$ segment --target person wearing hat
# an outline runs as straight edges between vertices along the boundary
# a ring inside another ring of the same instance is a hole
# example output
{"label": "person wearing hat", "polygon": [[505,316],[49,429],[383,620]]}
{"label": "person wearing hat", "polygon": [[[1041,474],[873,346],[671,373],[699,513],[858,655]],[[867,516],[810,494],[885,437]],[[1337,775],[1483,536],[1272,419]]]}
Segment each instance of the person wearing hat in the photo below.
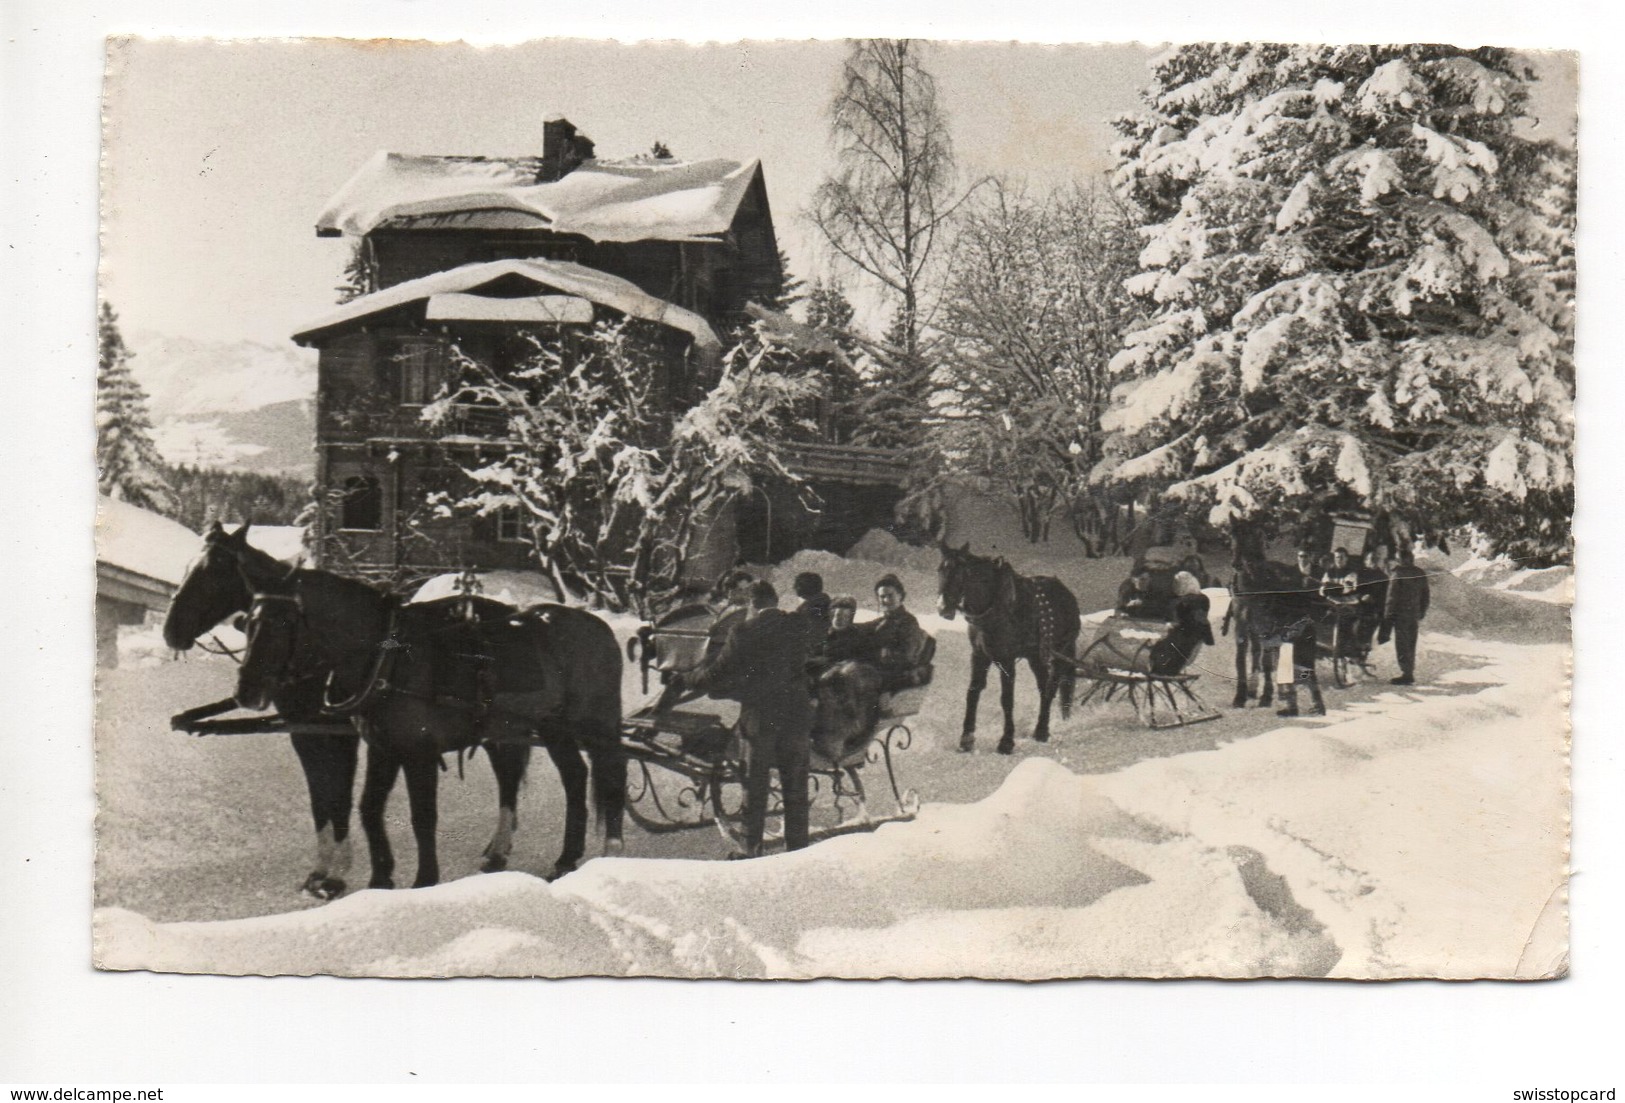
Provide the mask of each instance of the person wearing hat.
{"label": "person wearing hat", "polygon": [[800,601],[796,612],[809,617],[815,622],[817,629],[821,631],[828,628],[830,621],[831,598],[824,590],[824,583],[821,575],[815,572],[801,572],[796,575],[793,584],[794,593]]}
{"label": "person wearing hat", "polygon": [[868,656],[868,632],[854,623],[858,605],[856,598],[844,593],[831,599],[829,611],[830,619],[829,629],[815,650],[812,666],[815,675],[841,662],[864,659]]}
{"label": "person wearing hat", "polygon": [[741,703],[738,728],[746,753],[744,824],[745,858],[761,854],[772,772],[778,769],[783,797],[785,849],[803,849],[809,842],[808,772],[814,707],[806,671],[815,636],[810,617],[778,609],[778,595],[770,583],[758,580],[751,588],[751,611],[732,629],[720,651],[693,671],[677,676],[684,687],[734,699]]}
{"label": "person wearing hat", "polygon": [[1430,589],[1426,573],[1415,564],[1412,549],[1403,544],[1398,550],[1398,562],[1393,567],[1387,590],[1384,613],[1384,627],[1391,631],[1400,674],[1389,681],[1396,685],[1414,685],[1417,640],[1420,622],[1427,614],[1430,601]]}
{"label": "person wearing hat", "polygon": [[889,573],[875,583],[875,594],[882,614],[879,619],[863,626],[869,638],[867,659],[881,672],[882,693],[920,684],[919,662],[926,635],[913,614],[905,608],[906,590],[897,575]]}

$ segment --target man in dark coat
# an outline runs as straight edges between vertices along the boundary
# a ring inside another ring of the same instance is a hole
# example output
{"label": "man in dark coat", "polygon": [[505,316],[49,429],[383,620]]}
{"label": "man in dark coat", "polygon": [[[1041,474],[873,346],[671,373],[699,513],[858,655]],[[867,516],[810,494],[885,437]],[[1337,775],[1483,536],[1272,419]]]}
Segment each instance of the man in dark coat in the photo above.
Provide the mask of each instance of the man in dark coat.
{"label": "man in dark coat", "polygon": [[1420,622],[1428,611],[1430,591],[1426,573],[1414,564],[1414,555],[1410,548],[1402,546],[1398,552],[1398,561],[1390,577],[1384,613],[1384,625],[1391,630],[1401,674],[1390,681],[1396,685],[1410,685],[1414,683],[1416,648]]}
{"label": "man in dark coat", "polygon": [[808,776],[810,731],[814,713],[806,669],[815,640],[811,618],[777,609],[778,597],[771,584],[761,580],[752,587],[752,612],[733,628],[719,652],[680,680],[690,688],[722,694],[741,703],[738,725],[747,755],[744,836],[747,857],[761,854],[772,769],[778,768],[783,795],[785,849],[803,849],[808,843],[809,819]]}

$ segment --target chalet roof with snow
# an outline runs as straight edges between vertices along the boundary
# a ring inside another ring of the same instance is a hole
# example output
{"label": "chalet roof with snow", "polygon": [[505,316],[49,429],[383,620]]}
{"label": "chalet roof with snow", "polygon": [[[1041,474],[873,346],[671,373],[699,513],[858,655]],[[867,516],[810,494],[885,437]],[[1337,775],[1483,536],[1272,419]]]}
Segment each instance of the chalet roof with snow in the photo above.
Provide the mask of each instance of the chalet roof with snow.
{"label": "chalet roof with snow", "polygon": [[543,229],[604,242],[716,240],[727,232],[749,187],[761,174],[760,162],[716,159],[690,162],[644,156],[620,160],[589,159],[557,180],[547,181],[543,157],[424,156],[380,151],[367,161],[331,200],[316,222],[319,236],[365,235],[379,228]]}
{"label": "chalet roof with snow", "polygon": [[[421,304],[426,320],[473,320],[591,322],[591,303],[607,307],[632,317],[663,324],[690,334],[698,348],[717,353],[723,346],[709,323],[698,314],[654,296],[625,279],[572,262],[531,258],[500,260],[466,265],[395,285],[351,301],[293,334],[295,342],[311,346],[329,332],[393,310]],[[511,289],[514,277],[534,285],[538,294],[526,296],[480,294],[499,284]]]}

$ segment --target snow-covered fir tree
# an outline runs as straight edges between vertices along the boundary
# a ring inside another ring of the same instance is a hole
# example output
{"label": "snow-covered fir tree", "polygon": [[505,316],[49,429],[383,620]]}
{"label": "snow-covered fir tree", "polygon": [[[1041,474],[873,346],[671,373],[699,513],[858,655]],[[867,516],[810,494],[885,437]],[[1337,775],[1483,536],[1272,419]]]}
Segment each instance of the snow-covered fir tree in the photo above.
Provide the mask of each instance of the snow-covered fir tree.
{"label": "snow-covered fir tree", "polygon": [[1532,73],[1506,50],[1426,47],[1240,45],[1179,47],[1155,61],[1144,114],[1119,122],[1117,185],[1147,214],[1141,270],[1128,285],[1152,310],[1111,365],[1127,382],[1102,424],[1118,436],[1099,477],[1154,488],[1207,513],[1212,523],[1285,522],[1313,508],[1370,507],[1424,537],[1470,524],[1502,551],[1560,557],[1568,547],[1572,487],[1573,163],[1561,147],[1532,139],[1524,112]]}
{"label": "snow-covered fir tree", "polygon": [[153,440],[147,395],[129,368],[132,355],[119,332],[117,315],[110,304],[103,302],[98,317],[98,357],[96,411],[98,487],[102,493],[164,515],[174,515],[177,501],[164,475],[164,464]]}

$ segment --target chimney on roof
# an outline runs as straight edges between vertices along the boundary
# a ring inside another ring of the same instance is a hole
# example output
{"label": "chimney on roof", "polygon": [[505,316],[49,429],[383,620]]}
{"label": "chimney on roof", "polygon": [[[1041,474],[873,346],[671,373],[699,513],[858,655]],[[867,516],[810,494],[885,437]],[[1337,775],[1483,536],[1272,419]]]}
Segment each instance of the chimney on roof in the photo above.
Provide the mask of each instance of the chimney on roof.
{"label": "chimney on roof", "polygon": [[574,125],[561,115],[556,114],[544,119],[543,134],[542,165],[538,175],[538,183],[557,181],[594,156],[594,143],[586,135],[579,133]]}

